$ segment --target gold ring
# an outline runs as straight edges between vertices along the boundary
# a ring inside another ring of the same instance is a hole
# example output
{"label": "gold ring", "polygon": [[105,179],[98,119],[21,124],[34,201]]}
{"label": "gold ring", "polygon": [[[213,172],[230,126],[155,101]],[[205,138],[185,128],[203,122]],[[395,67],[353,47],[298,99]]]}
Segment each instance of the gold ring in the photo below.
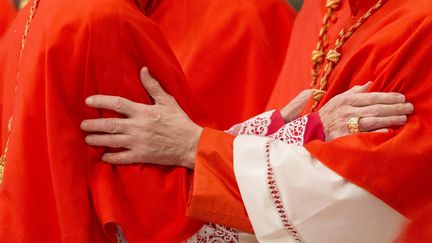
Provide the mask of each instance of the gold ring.
{"label": "gold ring", "polygon": [[358,117],[352,117],[354,118],[350,118],[347,124],[347,126],[349,133],[353,134],[358,133],[360,133],[359,122],[360,118]]}

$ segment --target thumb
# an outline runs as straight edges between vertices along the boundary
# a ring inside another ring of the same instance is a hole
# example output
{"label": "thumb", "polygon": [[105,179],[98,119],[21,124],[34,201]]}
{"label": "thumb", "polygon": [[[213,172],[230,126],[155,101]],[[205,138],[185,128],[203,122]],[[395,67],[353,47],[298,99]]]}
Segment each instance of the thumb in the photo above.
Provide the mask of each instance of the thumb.
{"label": "thumb", "polygon": [[162,103],[162,101],[166,100],[169,96],[163,89],[160,85],[158,81],[156,80],[150,75],[147,67],[143,67],[140,72],[140,78],[142,83],[144,87],[152,98],[154,99],[155,103]]}

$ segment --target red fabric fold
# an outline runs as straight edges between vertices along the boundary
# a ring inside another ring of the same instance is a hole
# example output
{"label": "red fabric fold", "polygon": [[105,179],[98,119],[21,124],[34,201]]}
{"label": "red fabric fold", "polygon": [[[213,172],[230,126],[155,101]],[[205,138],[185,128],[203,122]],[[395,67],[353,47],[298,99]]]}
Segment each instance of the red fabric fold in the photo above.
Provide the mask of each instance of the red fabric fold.
{"label": "red fabric fold", "polygon": [[308,120],[308,121],[306,125],[304,137],[304,144],[308,144],[310,142],[314,140],[319,140],[323,141],[325,140],[325,136],[323,124],[322,125],[321,119],[318,112],[314,112],[308,115],[307,114]]}
{"label": "red fabric fold", "polygon": [[[374,80],[373,84],[369,91],[399,92],[405,95],[408,101],[414,104],[415,112],[409,116],[408,123],[387,133],[364,133],[343,137],[327,143],[315,140],[306,146],[312,155],[336,172],[353,183],[365,189],[407,217],[412,219],[416,217],[418,211],[424,210],[432,199],[432,183],[430,178],[432,151],[432,142],[430,138],[432,134],[431,111],[432,97],[428,94],[432,87],[432,83],[426,80],[432,79],[432,71],[427,62],[432,54],[432,48],[428,43],[432,35],[430,31],[432,7],[431,1],[417,1],[415,8],[405,1],[389,1],[354,34],[344,48],[342,57],[331,76],[327,93],[322,101],[321,106],[328,102],[331,98],[355,85],[363,84],[369,80]],[[310,109],[311,101],[306,110]],[[361,63],[361,70],[357,67]]]}
{"label": "red fabric fold", "polygon": [[195,173],[192,192],[189,198],[187,214],[188,216],[196,219],[223,225],[251,233],[253,232],[246,210],[242,202],[240,191],[235,178],[233,164],[233,146],[234,136],[221,131],[205,128],[201,136],[197,152],[195,163]]}
{"label": "red fabric fold", "polygon": [[[2,37],[6,32],[15,18],[18,12],[13,5],[12,1],[10,0],[0,0],[0,41]],[[0,44],[1,46],[1,41]]]}
{"label": "red fabric fold", "polygon": [[157,23],[166,37],[185,73],[188,83],[194,94],[187,99],[194,99],[195,103],[190,112],[191,118],[200,125],[223,130],[265,111],[266,105],[282,67],[291,34],[291,29],[295,14],[293,9],[285,0],[220,0],[216,1],[200,0],[189,1],[181,0],[159,0],[157,7],[149,17]]}
{"label": "red fabric fold", "polygon": [[44,0],[40,4],[32,23],[23,56],[23,64],[20,70],[22,76],[17,93],[13,95],[22,35],[29,11],[28,7],[21,12],[17,20],[17,33],[8,35],[7,61],[1,68],[3,72],[1,77],[3,108],[2,112],[3,148],[6,140],[7,122],[12,113],[14,117],[4,182],[0,190],[0,240],[5,242],[108,242],[115,238],[114,224],[119,224],[129,242],[179,242],[189,237],[201,227],[202,223],[189,219],[185,216],[190,172],[183,168],[170,168],[147,165],[115,167],[99,161],[104,149],[88,147],[84,141],[84,135],[80,130],[80,122],[85,118],[110,117],[117,116],[110,112],[91,109],[85,106],[84,101],[86,97],[97,93],[122,96],[138,102],[151,103],[139,80],[139,71],[142,66],[148,66],[151,73],[169,93],[175,96],[183,108],[188,111],[184,97],[190,94],[177,61],[157,26],[143,15],[132,0],[123,1],[89,0],[70,1]]}

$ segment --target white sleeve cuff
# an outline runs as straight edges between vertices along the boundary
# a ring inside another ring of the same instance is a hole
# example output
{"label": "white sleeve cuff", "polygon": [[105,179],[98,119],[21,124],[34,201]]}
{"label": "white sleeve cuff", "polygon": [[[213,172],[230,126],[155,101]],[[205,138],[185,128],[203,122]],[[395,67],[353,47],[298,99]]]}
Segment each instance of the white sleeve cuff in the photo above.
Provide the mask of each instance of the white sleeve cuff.
{"label": "white sleeve cuff", "polygon": [[[383,202],[364,190],[348,182],[315,159],[302,146],[290,145],[281,142],[274,142],[271,148],[270,158],[284,206],[290,221],[306,242],[332,243],[337,242],[365,242],[376,243],[392,242],[398,235],[407,221],[403,216]],[[265,145],[269,138],[250,136],[238,136],[234,142],[234,168],[235,174],[245,206],[253,226],[256,236],[260,242],[294,242],[291,236],[284,228],[274,205],[267,183],[267,169],[265,161]]]}

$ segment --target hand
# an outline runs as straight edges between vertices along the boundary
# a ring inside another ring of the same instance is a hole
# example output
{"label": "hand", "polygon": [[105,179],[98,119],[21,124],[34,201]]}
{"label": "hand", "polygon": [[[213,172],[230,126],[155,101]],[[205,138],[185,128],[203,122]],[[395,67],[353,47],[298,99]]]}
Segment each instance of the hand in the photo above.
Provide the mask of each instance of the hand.
{"label": "hand", "polygon": [[300,114],[312,94],[312,90],[310,89],[306,89],[308,90],[304,90],[300,93],[280,111],[282,116],[286,123],[288,123],[294,120],[299,117]]}
{"label": "hand", "polygon": [[380,131],[389,127],[400,126],[407,122],[407,116],[413,112],[414,108],[412,104],[405,101],[405,96],[399,93],[390,93],[378,92],[364,93],[369,87],[371,82],[361,86],[356,86],[345,92],[334,97],[318,111],[324,127],[326,141],[332,140],[349,134],[347,124],[350,118],[360,117],[359,126],[361,132]]}
{"label": "hand", "polygon": [[155,102],[154,106],[137,103],[120,97],[99,95],[91,96],[86,99],[86,104],[93,108],[97,108],[113,110],[127,116],[127,118],[105,118],[86,120],[81,123],[81,128],[87,132],[102,132],[105,134],[91,134],[86,137],[86,141],[89,145],[98,146],[102,146],[127,149],[126,151],[104,154],[101,160],[114,164],[125,164],[142,162],[166,165],[176,165],[193,168],[196,149],[200,135],[203,129],[192,121],[189,118],[177,103],[175,99],[164,91],[157,81],[152,78],[148,72],[148,68],[143,68],[140,73],[142,83]]}

